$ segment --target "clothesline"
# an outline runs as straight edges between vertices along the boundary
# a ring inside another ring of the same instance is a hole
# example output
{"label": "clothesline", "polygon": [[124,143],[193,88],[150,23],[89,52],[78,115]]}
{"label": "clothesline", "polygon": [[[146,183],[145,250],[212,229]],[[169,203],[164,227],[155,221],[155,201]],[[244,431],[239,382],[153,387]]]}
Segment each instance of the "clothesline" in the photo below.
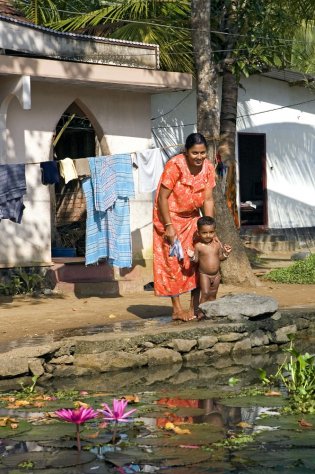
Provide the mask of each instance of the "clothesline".
{"label": "clothesline", "polygon": [[[13,164],[35,165],[39,165],[42,163],[44,163],[49,161],[51,160],[48,160],[44,161],[36,161],[32,162],[16,163]],[[173,144],[175,145],[171,145],[162,147],[155,147],[151,149],[158,148],[161,150],[172,148],[174,147],[175,148],[182,146],[184,146],[184,144]],[[87,158],[89,157],[81,157],[79,158],[70,158],[74,161]],[[127,152],[124,153],[128,154],[132,154],[137,153],[138,149],[137,151]],[[0,163],[0,165],[7,164],[11,164],[9,163]],[[109,154],[105,156],[112,156]],[[62,160],[55,160],[57,162]]]}

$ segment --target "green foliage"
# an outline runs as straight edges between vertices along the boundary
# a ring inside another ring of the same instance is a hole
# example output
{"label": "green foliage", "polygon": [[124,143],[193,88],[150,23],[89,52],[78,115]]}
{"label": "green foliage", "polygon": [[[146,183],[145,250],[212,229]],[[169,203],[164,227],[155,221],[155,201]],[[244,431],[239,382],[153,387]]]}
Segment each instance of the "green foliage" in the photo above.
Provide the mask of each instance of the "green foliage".
{"label": "green foliage", "polygon": [[[16,4],[32,22],[65,31],[74,31],[125,40],[159,44],[161,67],[166,70],[193,72],[194,68],[191,32],[191,2],[187,0],[93,0],[87,2],[81,0],[16,0]],[[304,67],[315,42],[311,27],[313,16],[313,0],[280,0],[276,2],[272,0],[245,0],[241,2],[237,0],[211,0],[211,40],[214,57],[219,69],[230,68],[238,78],[262,71],[272,67],[288,67],[293,57],[295,66],[303,53]],[[299,43],[301,35],[307,35],[307,40],[312,43],[306,48],[305,43]]]}
{"label": "green foliage", "polygon": [[3,279],[0,283],[0,294],[8,296],[8,295],[29,294],[39,291],[43,288],[45,278],[42,274],[38,273],[38,269],[32,269],[32,268],[27,271],[21,268],[17,268],[10,272],[10,275]]}
{"label": "green foliage", "polygon": [[216,443],[214,443],[214,446],[219,447],[224,447],[236,449],[239,448],[243,448],[245,444],[246,445],[254,441],[254,439],[252,435],[242,434],[236,434],[220,442]]}
{"label": "green foliage", "polygon": [[39,377],[38,375],[34,375],[31,380],[32,380],[32,384],[31,384],[27,386],[24,385],[22,381],[20,384],[22,389],[22,391],[20,394],[22,397],[31,395],[35,393],[36,392],[35,388],[37,381]]}
{"label": "green foliage", "polygon": [[291,265],[290,267],[278,269],[273,270],[263,277],[266,279],[281,283],[308,284],[315,284],[315,255],[311,255],[304,260],[298,261]]}
{"label": "green foliage", "polygon": [[53,396],[57,398],[59,400],[74,400],[79,396],[79,392],[78,390],[74,390],[68,389],[70,390],[59,390],[53,393]]}
{"label": "green foliage", "polygon": [[281,384],[286,388],[289,399],[289,406],[285,411],[308,413],[315,413],[315,356],[308,354],[310,353],[301,354],[295,349],[293,341],[293,336],[291,336],[290,346],[284,350],[288,354],[285,360],[279,367],[276,374],[267,377],[265,370],[260,369],[260,378],[263,383],[268,385]]}

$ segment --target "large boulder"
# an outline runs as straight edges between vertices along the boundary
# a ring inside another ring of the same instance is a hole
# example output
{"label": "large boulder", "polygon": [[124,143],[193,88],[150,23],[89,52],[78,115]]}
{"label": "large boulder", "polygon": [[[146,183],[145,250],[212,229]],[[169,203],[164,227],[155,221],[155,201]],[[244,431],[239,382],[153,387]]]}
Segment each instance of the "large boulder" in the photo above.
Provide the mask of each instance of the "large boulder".
{"label": "large boulder", "polygon": [[207,319],[217,320],[224,317],[231,321],[242,321],[250,319],[258,319],[264,317],[270,317],[278,310],[278,303],[274,298],[244,293],[243,294],[227,295],[215,301],[203,303],[199,307]]}

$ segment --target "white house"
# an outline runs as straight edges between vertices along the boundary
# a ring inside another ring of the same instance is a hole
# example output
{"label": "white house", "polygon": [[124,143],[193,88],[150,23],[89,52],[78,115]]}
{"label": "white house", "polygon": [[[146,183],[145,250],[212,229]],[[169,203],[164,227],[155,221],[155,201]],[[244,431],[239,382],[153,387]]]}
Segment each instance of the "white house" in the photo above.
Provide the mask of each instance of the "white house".
{"label": "white house", "polygon": [[[288,248],[314,244],[315,238],[315,90],[305,86],[305,78],[302,74],[286,71],[273,71],[265,74],[257,75],[241,81],[242,86],[239,90],[237,127],[237,146],[236,150],[238,174],[238,196],[241,227],[241,233],[265,250]],[[158,145],[182,144],[188,134],[196,130],[196,96],[194,90],[185,92],[165,93],[152,96],[152,130],[155,141]]]}
{"label": "white house", "polygon": [[[157,45],[152,45],[58,32],[26,23],[0,14],[0,164],[26,163],[27,194],[24,200],[26,206],[21,225],[4,219],[0,223],[0,267],[50,265],[52,261],[51,252],[51,221],[56,217],[51,214],[55,197],[53,187],[41,185],[40,162],[53,159],[52,142],[56,131],[73,112],[77,120],[73,134],[68,135],[63,145],[69,152],[78,153],[78,157],[93,156],[96,142],[99,155],[126,153],[145,149],[151,146],[151,94],[166,91],[186,90],[192,88],[192,77],[188,74],[159,71],[159,49]],[[146,269],[146,258],[151,263],[152,252],[151,245],[152,195],[138,194],[131,204],[131,227],[135,267]],[[113,274],[104,266],[100,266],[104,277]],[[130,276],[130,271],[125,271],[121,278]]]}

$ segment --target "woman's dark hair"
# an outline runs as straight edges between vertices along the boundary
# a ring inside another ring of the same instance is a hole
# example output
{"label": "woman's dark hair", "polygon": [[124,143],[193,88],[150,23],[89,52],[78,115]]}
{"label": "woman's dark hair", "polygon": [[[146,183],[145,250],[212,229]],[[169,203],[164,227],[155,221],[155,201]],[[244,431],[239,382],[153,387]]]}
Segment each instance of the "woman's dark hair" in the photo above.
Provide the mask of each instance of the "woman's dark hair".
{"label": "woman's dark hair", "polygon": [[207,142],[205,138],[202,134],[198,133],[191,133],[186,139],[185,145],[185,149],[188,150],[194,146],[195,145],[203,144],[206,148],[207,146]]}

